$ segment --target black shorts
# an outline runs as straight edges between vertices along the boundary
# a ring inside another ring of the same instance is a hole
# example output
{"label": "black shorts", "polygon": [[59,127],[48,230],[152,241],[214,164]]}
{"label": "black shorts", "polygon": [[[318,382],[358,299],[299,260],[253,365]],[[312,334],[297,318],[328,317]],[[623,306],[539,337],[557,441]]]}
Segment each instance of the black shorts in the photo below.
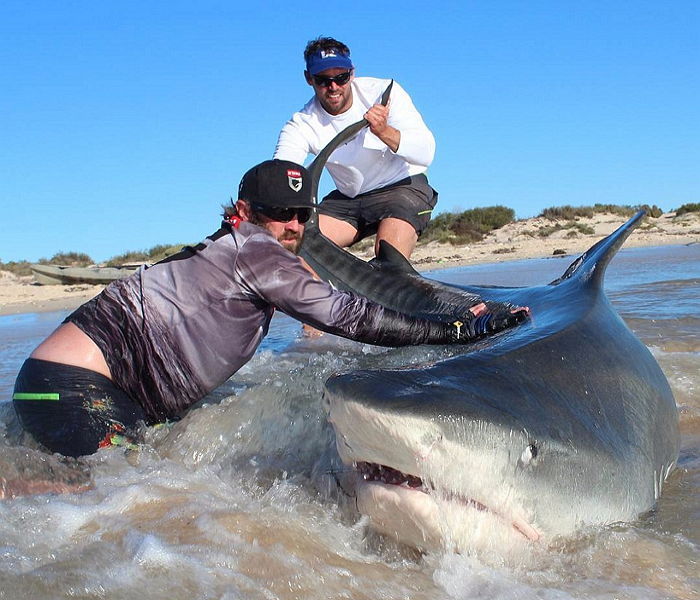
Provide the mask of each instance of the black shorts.
{"label": "black shorts", "polygon": [[103,375],[83,368],[30,358],[25,361],[16,379],[13,397],[13,404],[23,429],[49,451],[75,457],[94,453],[99,448],[112,445],[121,445],[137,441],[142,423],[146,419],[141,407]]}
{"label": "black shorts", "polygon": [[436,205],[438,194],[429,184],[426,176],[421,174],[409,177],[387,186],[351,198],[336,190],[328,194],[319,205],[319,213],[333,217],[351,224],[358,231],[357,240],[375,234],[381,220],[391,217],[403,220],[411,224],[419,237],[428,223],[433,209]]}

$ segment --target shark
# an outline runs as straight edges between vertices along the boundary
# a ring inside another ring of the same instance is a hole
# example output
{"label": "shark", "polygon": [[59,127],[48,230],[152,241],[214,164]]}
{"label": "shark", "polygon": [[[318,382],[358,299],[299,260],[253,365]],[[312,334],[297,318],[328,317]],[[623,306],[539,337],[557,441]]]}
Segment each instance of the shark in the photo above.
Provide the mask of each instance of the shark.
{"label": "shark", "polygon": [[[654,506],[678,458],[680,442],[678,412],[670,386],[653,355],[623,321],[603,292],[606,267],[645,215],[641,210],[622,226],[575,259],[559,278],[547,284],[527,287],[454,286],[421,276],[398,251],[383,243],[376,258],[366,263],[322,236],[315,217],[307,225],[301,255],[319,275],[338,288],[351,290],[390,308],[410,314],[450,321],[462,318],[470,308],[483,301],[490,310],[513,306],[529,306],[531,319],[517,327],[459,348],[454,356],[432,363],[402,368],[357,370],[331,376],[325,384],[324,403],[335,434],[337,454],[348,472],[358,511],[366,517],[372,529],[418,549],[467,549],[475,543],[541,544],[594,527],[635,520]],[[359,122],[336,136],[310,166],[316,196],[321,169],[333,150],[367,125]]]}

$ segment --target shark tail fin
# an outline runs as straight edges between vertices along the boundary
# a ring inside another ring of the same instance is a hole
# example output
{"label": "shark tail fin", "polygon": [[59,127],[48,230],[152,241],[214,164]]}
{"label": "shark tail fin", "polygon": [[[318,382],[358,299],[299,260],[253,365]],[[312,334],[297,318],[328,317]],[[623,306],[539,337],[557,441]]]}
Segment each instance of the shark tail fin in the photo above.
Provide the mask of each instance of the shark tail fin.
{"label": "shark tail fin", "polygon": [[550,283],[550,285],[556,285],[566,280],[574,278],[585,279],[591,286],[602,287],[607,266],[628,237],[641,222],[646,213],[644,210],[640,210],[631,219],[605,238],[595,244],[573,262],[567,269],[562,276]]}

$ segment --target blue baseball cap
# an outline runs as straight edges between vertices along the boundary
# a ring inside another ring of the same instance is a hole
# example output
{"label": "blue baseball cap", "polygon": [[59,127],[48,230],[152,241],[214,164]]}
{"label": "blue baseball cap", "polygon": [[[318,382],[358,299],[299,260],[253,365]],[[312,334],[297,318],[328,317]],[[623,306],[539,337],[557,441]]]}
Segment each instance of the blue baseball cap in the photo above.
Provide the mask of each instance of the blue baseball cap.
{"label": "blue baseball cap", "polygon": [[351,60],[349,54],[345,54],[336,49],[329,49],[325,50],[321,50],[309,56],[306,62],[307,71],[313,76],[325,70],[335,68],[344,68],[350,70],[354,68]]}

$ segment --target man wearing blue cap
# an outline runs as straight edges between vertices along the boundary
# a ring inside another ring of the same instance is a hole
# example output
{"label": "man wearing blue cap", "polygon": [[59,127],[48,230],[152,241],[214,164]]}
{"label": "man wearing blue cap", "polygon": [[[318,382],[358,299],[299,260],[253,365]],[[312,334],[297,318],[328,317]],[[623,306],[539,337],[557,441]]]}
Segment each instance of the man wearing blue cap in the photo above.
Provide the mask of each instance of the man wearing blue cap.
{"label": "man wearing blue cap", "polygon": [[337,188],[325,197],[319,206],[319,225],[322,232],[339,246],[346,247],[376,232],[375,254],[381,240],[386,240],[408,258],[412,252],[419,236],[426,227],[437,200],[437,193],[429,184],[425,174],[434,157],[435,140],[405,90],[394,81],[388,106],[381,105],[380,99],[391,80],[355,76],[348,46],[332,38],[322,37],[308,43],[304,52],[306,81],[314,90],[314,97],[284,125],[280,133],[274,157],[303,164],[309,153],[318,154],[337,133],[365,117],[370,126],[331,154],[327,166]]}

